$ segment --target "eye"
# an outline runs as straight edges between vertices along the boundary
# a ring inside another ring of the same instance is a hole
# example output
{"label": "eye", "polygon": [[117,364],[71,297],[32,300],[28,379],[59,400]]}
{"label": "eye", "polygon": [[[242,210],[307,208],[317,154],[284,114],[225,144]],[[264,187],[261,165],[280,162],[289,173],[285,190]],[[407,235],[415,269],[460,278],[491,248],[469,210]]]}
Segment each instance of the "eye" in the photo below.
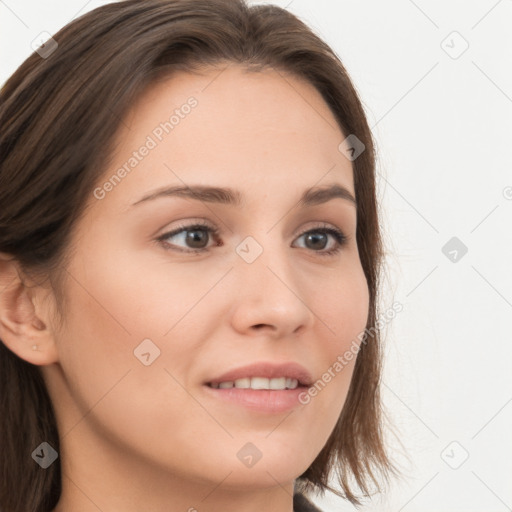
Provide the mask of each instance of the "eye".
{"label": "eye", "polygon": [[[313,246],[314,252],[318,252],[322,256],[330,256],[338,253],[346,243],[348,241],[348,237],[342,231],[337,228],[325,226],[314,228],[302,233],[298,238],[306,237],[305,241]],[[325,250],[326,245],[328,245],[328,237],[330,236],[334,239],[334,243],[330,249]],[[310,246],[305,248],[311,248]]]}
{"label": "eye", "polygon": [[[219,231],[218,229],[203,222],[196,222],[195,224],[183,225],[170,232],[165,233],[157,238],[164,246],[167,250],[176,250],[180,252],[198,253],[208,251],[205,247],[205,241],[207,242],[210,236],[218,237]],[[174,249],[175,245],[167,242],[172,238],[179,239],[186,244],[192,244],[183,248]]]}
{"label": "eye", "polygon": [[[205,222],[194,222],[196,223],[180,226],[170,232],[165,233],[157,238],[166,250],[174,250],[179,252],[192,253],[203,253],[209,251],[207,245],[211,236],[219,240],[219,230]],[[323,225],[303,232],[297,239],[305,238],[306,249],[310,249],[314,252],[322,256],[329,256],[338,253],[348,240],[348,236],[344,235],[342,231],[336,228]],[[178,241],[181,241],[185,246],[180,246],[168,241],[173,238]],[[325,248],[328,244],[330,236],[333,241],[331,248],[326,250]],[[216,246],[221,246],[223,243],[217,243]]]}

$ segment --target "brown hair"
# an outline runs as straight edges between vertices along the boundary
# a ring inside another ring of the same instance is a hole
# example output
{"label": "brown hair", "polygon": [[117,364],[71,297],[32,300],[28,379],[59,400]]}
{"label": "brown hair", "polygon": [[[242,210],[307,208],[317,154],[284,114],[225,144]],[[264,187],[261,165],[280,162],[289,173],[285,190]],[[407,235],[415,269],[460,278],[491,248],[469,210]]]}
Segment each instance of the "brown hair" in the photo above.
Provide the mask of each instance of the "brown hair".
{"label": "brown hair", "polygon": [[[372,339],[362,341],[345,405],[330,438],[310,467],[296,480],[300,490],[324,493],[327,489],[357,505],[361,504],[348,479],[353,478],[364,496],[370,496],[371,481],[380,489],[376,470],[388,481],[389,473],[397,471],[385,451],[383,436],[383,410],[380,398],[381,352],[380,337],[375,327],[382,251],[375,187],[375,150],[362,105],[345,69],[336,54],[298,18],[283,9],[270,5],[248,6],[244,0],[128,0],[103,6],[78,18],[53,35],[59,47],[45,58],[34,52],[7,81],[0,92],[0,251],[12,255],[24,272],[49,278],[60,308],[64,307],[62,283],[71,249],[69,241],[73,227],[84,211],[86,201],[105,168],[113,147],[113,137],[127,109],[156,77],[177,70],[193,71],[205,66],[222,66],[234,62],[255,70],[271,67],[308,81],[318,90],[334,114],[344,135],[355,134],[366,148],[352,163],[357,204],[357,240],[361,262],[369,286],[370,306],[367,327],[373,330]],[[59,437],[52,405],[38,367],[23,360],[0,343],[0,436],[3,452],[0,461],[0,508],[6,512],[47,512],[55,507],[61,494],[61,471],[59,458],[45,471],[31,460],[32,450],[44,440],[59,451]],[[327,481],[335,471],[344,494],[330,487]]]}

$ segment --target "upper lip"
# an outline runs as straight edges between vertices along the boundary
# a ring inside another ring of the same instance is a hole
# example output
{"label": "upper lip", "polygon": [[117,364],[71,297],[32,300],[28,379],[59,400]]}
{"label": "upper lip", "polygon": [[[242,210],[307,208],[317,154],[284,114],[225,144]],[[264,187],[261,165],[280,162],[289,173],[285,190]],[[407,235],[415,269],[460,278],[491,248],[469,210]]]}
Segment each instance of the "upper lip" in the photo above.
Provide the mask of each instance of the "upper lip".
{"label": "upper lip", "polygon": [[236,368],[225,373],[217,377],[210,379],[206,384],[234,381],[238,379],[254,377],[273,378],[286,377],[298,380],[299,385],[308,386],[312,385],[312,377],[308,370],[300,364],[293,362],[278,363],[270,362],[258,362],[245,366]]}

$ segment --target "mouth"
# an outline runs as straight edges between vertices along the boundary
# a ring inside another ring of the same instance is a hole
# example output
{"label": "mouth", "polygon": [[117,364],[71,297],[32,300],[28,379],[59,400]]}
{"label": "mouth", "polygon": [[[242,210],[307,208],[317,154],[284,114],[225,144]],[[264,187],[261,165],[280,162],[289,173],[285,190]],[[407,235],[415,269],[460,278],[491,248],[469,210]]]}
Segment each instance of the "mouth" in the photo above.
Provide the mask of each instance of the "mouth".
{"label": "mouth", "polygon": [[261,362],[232,370],[203,383],[203,387],[208,397],[218,403],[231,408],[240,408],[261,414],[273,414],[282,413],[303,405],[300,398],[303,393],[312,385],[313,381],[310,373],[302,366],[294,362],[280,364]]}
{"label": "mouth", "polygon": [[282,376],[284,377],[267,378],[265,377],[245,377],[234,380],[230,380],[211,382],[206,383],[207,386],[216,389],[240,389],[263,390],[276,391],[293,390],[299,388],[306,388],[307,385],[295,378]]}

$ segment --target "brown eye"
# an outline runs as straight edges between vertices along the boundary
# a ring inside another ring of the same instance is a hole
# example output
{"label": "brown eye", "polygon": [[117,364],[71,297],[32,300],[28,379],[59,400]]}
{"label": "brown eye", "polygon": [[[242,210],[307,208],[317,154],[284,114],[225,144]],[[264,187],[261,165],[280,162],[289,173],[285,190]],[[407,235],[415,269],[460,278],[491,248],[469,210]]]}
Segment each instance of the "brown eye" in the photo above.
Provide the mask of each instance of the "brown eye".
{"label": "brown eye", "polygon": [[[181,226],[174,230],[160,236],[157,240],[161,241],[167,249],[176,248],[176,250],[186,252],[200,252],[207,251],[207,245],[211,236],[217,237],[219,233],[217,229],[206,224],[198,223],[189,225]],[[184,245],[177,245],[167,241],[172,238],[180,242]]]}
{"label": "brown eye", "polygon": [[[175,250],[179,252],[201,253],[209,251],[208,242],[211,237],[218,238],[219,230],[205,223],[195,223],[188,225],[183,225],[171,231],[164,234],[157,238],[167,250]],[[300,247],[308,249],[322,256],[329,256],[338,253],[345,244],[348,239],[340,230],[330,227],[318,227],[320,228],[311,229],[301,234],[298,238],[305,237],[305,247]],[[329,242],[329,236],[334,240],[334,244],[330,249],[326,249]],[[174,239],[176,242],[170,243],[168,239]],[[222,245],[217,242],[217,246]]]}
{"label": "brown eye", "polygon": [[[311,249],[315,252],[317,252],[321,255],[327,255],[327,256],[335,254],[340,251],[348,239],[340,230],[329,227],[323,227],[321,228],[316,228],[305,232],[298,238],[305,237],[306,248]],[[331,249],[325,250],[325,248],[328,243],[329,234],[335,241],[334,245]]]}

